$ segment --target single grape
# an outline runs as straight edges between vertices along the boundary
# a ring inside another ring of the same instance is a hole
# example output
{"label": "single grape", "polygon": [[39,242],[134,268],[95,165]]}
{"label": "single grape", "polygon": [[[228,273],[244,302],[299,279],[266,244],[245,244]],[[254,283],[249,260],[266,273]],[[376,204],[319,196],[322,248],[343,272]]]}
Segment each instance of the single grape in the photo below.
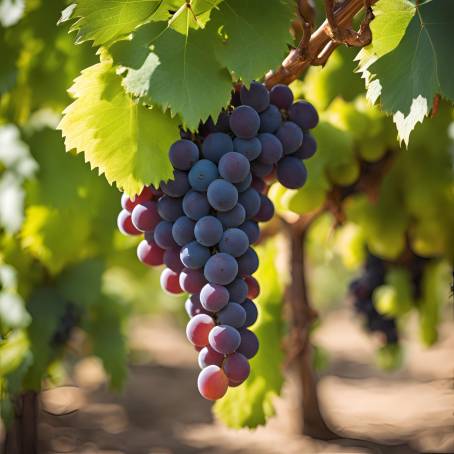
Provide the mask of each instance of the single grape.
{"label": "single grape", "polygon": [[238,183],[244,180],[248,175],[250,170],[250,166],[249,162],[247,158],[241,154],[233,151],[228,153],[224,154],[221,158],[218,165],[219,174],[226,180],[232,183]]}
{"label": "single grape", "polygon": [[195,239],[194,230],[195,225],[195,221],[185,216],[180,216],[174,223],[172,227],[172,235],[175,241],[179,246],[183,246],[188,243]]}
{"label": "single grape", "polygon": [[258,112],[263,112],[269,106],[270,100],[270,95],[267,88],[263,84],[253,81],[251,83],[249,88],[243,85],[240,90],[240,99],[243,104],[251,107]]}
{"label": "single grape", "polygon": [[125,193],[123,193],[121,197],[121,204],[122,208],[130,213],[131,213],[133,209],[136,205],[137,203],[129,198],[129,196]]}
{"label": "single grape", "polygon": [[197,383],[199,392],[205,399],[210,400],[217,400],[223,397],[227,391],[228,387],[228,380],[221,368],[215,365],[209,365],[200,372]]}
{"label": "single grape", "polygon": [[154,231],[154,241],[163,249],[175,248],[179,247],[173,238],[172,233],[172,223],[167,221],[161,221],[156,227]]}
{"label": "single grape", "polygon": [[210,206],[206,194],[194,191],[189,191],[184,197],[182,207],[183,207],[183,211],[187,217],[196,221],[210,213]]}
{"label": "single grape", "polygon": [[130,212],[131,213],[134,207],[138,204],[146,201],[150,201],[157,197],[155,191],[153,187],[145,186],[139,194],[132,199],[125,193],[122,194],[121,200],[121,204],[122,208]]}
{"label": "single grape", "polygon": [[209,186],[207,192],[207,196],[209,204],[216,210],[222,212],[231,210],[238,202],[238,192],[233,184],[225,180],[221,179],[217,179],[212,182]]}
{"label": "single grape", "polygon": [[192,241],[181,248],[180,257],[181,262],[183,263],[185,267],[193,269],[197,269],[203,267],[207,261],[210,257],[210,253],[209,249],[203,246],[196,241]]}
{"label": "single grape", "polygon": [[248,299],[246,299],[242,306],[245,311],[246,315],[245,320],[244,327],[248,327],[254,324],[256,321],[258,317],[258,312],[257,308],[255,304],[252,300]]}
{"label": "single grape", "polygon": [[203,143],[202,147],[202,151],[205,158],[217,164],[222,156],[227,153],[233,151],[233,144],[232,140],[229,135],[222,132],[218,132],[210,134],[206,137]]}
{"label": "single grape", "polygon": [[222,285],[228,285],[234,280],[238,272],[238,264],[234,257],[225,253],[217,253],[210,257],[206,263],[204,269],[205,278],[211,283]]}
{"label": "single grape", "polygon": [[215,324],[213,318],[206,314],[196,314],[188,323],[186,329],[186,335],[188,339],[192,344],[196,346],[203,347],[207,346],[209,341],[209,334],[213,328],[214,330]]}
{"label": "single grape", "polygon": [[248,377],[250,373],[250,367],[248,359],[240,353],[235,352],[224,359],[222,367],[226,375],[230,381],[237,385],[245,381]]}
{"label": "single grape", "polygon": [[250,245],[251,244],[253,244],[257,242],[259,238],[260,234],[260,229],[257,222],[249,220],[243,223],[243,224],[238,227],[245,232],[248,237]]}
{"label": "single grape", "polygon": [[291,154],[299,149],[303,142],[303,132],[299,126],[295,123],[291,121],[285,121],[280,127],[275,134],[282,144],[284,154]]}
{"label": "single grape", "polygon": [[260,292],[260,286],[257,280],[252,276],[245,276],[244,279],[248,287],[248,295],[247,293],[248,298],[253,299],[257,298],[259,296]]}
{"label": "single grape", "polygon": [[273,166],[272,164],[268,164],[258,161],[260,160],[255,160],[255,161],[251,163],[251,173],[256,177],[262,178],[268,175],[273,170]]}
{"label": "single grape", "polygon": [[164,251],[163,258],[163,263],[169,268],[177,273],[180,273],[184,267],[180,259],[180,248],[178,247],[174,247]]}
{"label": "single grape", "polygon": [[169,158],[174,168],[180,170],[186,171],[190,169],[193,165],[199,158],[199,151],[197,145],[189,140],[183,139],[177,141],[171,145],[169,152]]}
{"label": "single grape", "polygon": [[140,235],[142,232],[135,227],[132,222],[132,218],[130,213],[126,209],[122,209],[117,218],[117,225],[119,230],[123,235],[130,236]]}
{"label": "single grape", "polygon": [[210,283],[206,283],[200,292],[200,301],[202,306],[208,311],[213,312],[217,312],[227,305],[229,301],[230,296],[229,292],[226,287],[216,284]]}
{"label": "single grape", "polygon": [[281,109],[285,109],[285,110],[289,109],[292,104],[294,99],[293,94],[291,90],[287,85],[282,84],[274,85],[270,91],[270,102],[274,105]]}
{"label": "single grape", "polygon": [[183,268],[180,274],[179,279],[179,283],[181,288],[186,292],[194,294],[198,294],[207,282],[201,269],[194,270],[196,269]]}
{"label": "single grape", "polygon": [[235,109],[232,113],[230,117],[230,128],[235,135],[240,138],[245,139],[250,139],[257,135],[260,125],[260,118],[257,112],[252,108],[246,105],[241,105]]}
{"label": "single grape", "polygon": [[274,215],[275,210],[274,209],[274,205],[273,203],[268,197],[261,194],[261,203],[260,208],[254,219],[258,222],[266,222],[272,219]]}
{"label": "single grape", "polygon": [[185,302],[185,309],[189,317],[193,317],[198,314],[204,314],[211,315],[211,313],[203,308],[200,302],[199,295],[195,294],[192,294]]}
{"label": "single grape", "polygon": [[238,353],[240,353],[249,359],[253,358],[257,354],[259,347],[259,342],[256,335],[248,329],[243,328],[239,330],[241,340],[240,345],[237,350]]}
{"label": "single grape", "polygon": [[198,358],[198,363],[200,368],[203,369],[211,365],[215,365],[221,368],[224,360],[224,355],[217,352],[208,345],[208,346],[202,348],[199,353]]}
{"label": "single grape", "polygon": [[137,254],[139,261],[147,265],[152,266],[158,266],[164,264],[163,260],[164,250],[159,247],[153,240],[149,241],[143,239],[139,244],[137,248]]}
{"label": "single grape", "polygon": [[157,210],[157,203],[153,201],[145,201],[136,205],[133,210],[131,216],[132,223],[136,229],[142,231],[141,232],[154,230],[154,229],[161,220],[161,219]]}
{"label": "single grape", "polygon": [[289,117],[291,121],[295,122],[298,126],[304,130],[311,129],[317,126],[319,119],[317,111],[313,105],[306,101],[296,101],[289,109]]}
{"label": "single grape", "polygon": [[162,219],[171,222],[175,222],[179,217],[183,215],[182,204],[182,198],[175,198],[165,195],[158,200],[157,204],[157,208],[158,212]]}
{"label": "single grape", "polygon": [[211,247],[217,244],[221,240],[223,233],[223,228],[222,224],[219,219],[213,216],[205,216],[197,221],[195,225],[194,232],[197,242],[206,247]]}
{"label": "single grape", "polygon": [[288,156],[283,159],[278,163],[277,170],[277,178],[280,183],[287,188],[292,189],[297,189],[301,187],[305,184],[307,177],[307,171],[302,161],[294,157]]}
{"label": "single grape", "polygon": [[300,159],[308,159],[312,157],[315,153],[317,149],[317,143],[314,137],[308,132],[304,132],[303,137],[303,142],[300,148],[290,156]]}
{"label": "single grape", "polygon": [[179,170],[174,170],[174,178],[167,181],[166,183],[162,182],[161,183],[160,187],[163,193],[171,197],[182,197],[187,193],[190,188],[188,180],[188,176],[187,173]]}
{"label": "single grape", "polygon": [[276,164],[283,155],[283,148],[282,144],[278,138],[274,135],[270,133],[263,133],[258,136],[262,146],[262,150],[261,154],[258,159],[258,162],[265,164]]}
{"label": "single grape", "polygon": [[247,312],[243,306],[235,302],[229,302],[225,307],[216,314],[217,322],[222,325],[227,325],[231,326],[235,328],[240,328],[244,326],[247,320]]}
{"label": "single grape", "polygon": [[261,151],[261,144],[257,137],[254,137],[250,139],[243,139],[236,137],[233,142],[234,151],[243,155],[250,161],[254,160],[260,155]]}
{"label": "single grape", "polygon": [[255,189],[249,187],[249,189],[239,194],[238,198],[238,202],[244,207],[246,214],[246,219],[250,219],[254,217],[259,211],[261,202],[260,195]]}
{"label": "single grape", "polygon": [[221,222],[224,228],[235,227],[240,226],[245,220],[246,216],[246,212],[243,206],[238,202],[231,210],[224,212],[220,212],[216,215]]}
{"label": "single grape", "polygon": [[277,107],[271,104],[265,111],[260,114],[260,127],[259,132],[266,133],[273,133],[278,130],[282,122],[282,118],[281,113]]}
{"label": "single grape", "polygon": [[239,193],[243,192],[248,189],[251,185],[252,181],[252,175],[249,171],[245,179],[235,185],[236,188]]}
{"label": "single grape", "polygon": [[252,248],[248,248],[245,254],[237,259],[238,265],[238,275],[241,276],[251,275],[255,273],[258,269],[259,263],[258,257],[256,253]]}
{"label": "single grape", "polygon": [[196,162],[189,172],[188,178],[191,186],[194,190],[202,192],[207,190],[210,183],[216,179],[219,175],[217,166],[214,163],[207,159],[203,159],[197,162]]}
{"label": "single grape", "polygon": [[219,243],[219,251],[232,255],[234,257],[238,257],[244,254],[247,250],[249,246],[249,241],[248,237],[245,232],[238,228],[229,228],[223,233],[221,241]]}
{"label": "single grape", "polygon": [[182,289],[179,285],[179,274],[173,271],[166,267],[161,273],[160,278],[160,284],[162,289],[171,294],[177,294],[182,293]]}
{"label": "single grape", "polygon": [[230,354],[237,350],[240,345],[241,341],[240,333],[236,329],[231,326],[227,325],[218,325],[211,329],[208,336],[208,341],[210,346],[217,352],[225,355]]}
{"label": "single grape", "polygon": [[248,291],[248,287],[245,281],[241,278],[236,278],[231,284],[226,287],[229,292],[230,297],[230,301],[232,301],[240,304],[244,302],[247,296]]}

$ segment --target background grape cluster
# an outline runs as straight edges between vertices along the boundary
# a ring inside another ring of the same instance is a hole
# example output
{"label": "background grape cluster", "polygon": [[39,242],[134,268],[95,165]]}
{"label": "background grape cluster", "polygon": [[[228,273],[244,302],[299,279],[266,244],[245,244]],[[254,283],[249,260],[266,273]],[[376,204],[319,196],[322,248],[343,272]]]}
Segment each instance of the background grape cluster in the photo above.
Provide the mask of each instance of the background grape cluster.
{"label": "background grape cluster", "polygon": [[291,90],[286,85],[277,85],[270,91],[262,84],[253,81],[249,88],[243,86],[233,94],[230,107],[221,113],[215,123],[211,118],[200,126],[196,134],[182,130],[180,139],[170,147],[169,158],[174,169],[174,178],[157,188],[147,187],[133,200],[123,193],[121,211],[118,217],[118,226],[121,232],[128,235],[145,234],[137,249],[138,260],[149,266],[166,265],[160,277],[162,289],[173,294],[190,293],[185,305],[190,320],[185,331],[189,340],[199,352],[198,362],[202,370],[198,379],[198,388],[203,397],[212,400],[220,399],[230,387],[239,386],[250,374],[249,360],[256,355],[259,345],[257,337],[249,328],[258,319],[258,309],[253,301],[260,293],[259,284],[253,276],[259,265],[258,257],[252,246],[259,241],[260,231],[258,223],[268,221],[274,216],[274,205],[267,196],[268,185],[277,179],[283,186],[293,189],[303,187],[307,174],[303,160],[311,157],[316,152],[316,142],[308,131],[318,124],[318,114],[310,103],[303,101],[294,102]]}

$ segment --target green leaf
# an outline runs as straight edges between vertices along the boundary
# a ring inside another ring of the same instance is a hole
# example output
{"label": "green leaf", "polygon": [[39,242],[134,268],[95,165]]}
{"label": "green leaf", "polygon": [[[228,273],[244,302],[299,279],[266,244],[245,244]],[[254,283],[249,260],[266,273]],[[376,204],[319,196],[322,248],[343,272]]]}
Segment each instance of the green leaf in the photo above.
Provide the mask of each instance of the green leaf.
{"label": "green leaf", "polygon": [[274,241],[268,241],[265,245],[257,247],[257,252],[259,256],[261,265],[256,275],[261,287],[261,293],[256,301],[259,311],[259,317],[252,329],[259,338],[260,346],[258,354],[251,361],[251,374],[246,382],[236,388],[230,388],[226,396],[215,404],[214,411],[217,417],[230,427],[235,428],[247,427],[252,428],[265,424],[267,418],[274,414],[273,400],[280,392],[283,382],[281,366],[284,358],[284,354],[281,348],[283,323],[282,316],[282,296],[283,290],[280,283],[279,271],[275,259],[278,252],[278,244]]}
{"label": "green leaf", "polygon": [[78,30],[76,42],[81,43],[85,41],[92,40],[95,45],[102,45],[131,32],[137,27],[143,23],[156,11],[162,0],[78,0],[76,9],[72,13],[72,17],[78,17],[77,22],[71,27],[71,31]]}
{"label": "green leaf", "polygon": [[219,61],[237,76],[242,79],[248,84],[251,80],[261,78],[268,70],[276,68],[281,62],[288,49],[288,45],[291,40],[289,29],[294,12],[294,4],[286,0],[268,0],[265,5],[261,0],[224,0],[218,11],[214,12],[207,28],[212,29],[214,34],[220,31],[223,36],[218,38],[215,50]]}
{"label": "green leaf", "polygon": [[[231,79],[229,74],[215,58],[212,41],[218,38],[207,28],[203,30],[194,30],[189,27],[189,16],[185,16],[187,20],[185,33],[182,34],[168,27],[164,22],[147,24],[138,30],[131,41],[121,42],[110,48],[115,61],[129,69],[124,82],[126,89],[136,96],[145,97],[150,103],[158,103],[165,109],[170,108],[173,115],[177,114],[182,117],[184,125],[191,129],[197,128],[201,120],[206,120],[210,115],[216,118],[221,109],[228,104],[231,94]],[[148,51],[151,44],[154,51]],[[184,20],[181,16],[178,21]]]}
{"label": "green leaf", "polygon": [[29,349],[29,342],[24,330],[18,330],[11,332],[6,339],[0,340],[0,377],[4,376],[10,373],[20,366],[20,365],[26,356]]}
{"label": "green leaf", "polygon": [[121,78],[117,76],[110,62],[104,61],[84,70],[76,80],[71,90],[76,100],[65,109],[63,118],[58,128],[62,130],[67,150],[76,149],[77,153],[83,151],[92,168],[98,167],[100,173],[104,173],[109,183],[115,182],[118,187],[132,196],[140,192],[143,186],[151,184],[158,185],[161,180],[167,180],[172,177],[172,169],[168,156],[168,150],[171,144],[179,138],[178,119],[172,119],[157,108],[150,109],[135,102],[124,91],[121,85]]}

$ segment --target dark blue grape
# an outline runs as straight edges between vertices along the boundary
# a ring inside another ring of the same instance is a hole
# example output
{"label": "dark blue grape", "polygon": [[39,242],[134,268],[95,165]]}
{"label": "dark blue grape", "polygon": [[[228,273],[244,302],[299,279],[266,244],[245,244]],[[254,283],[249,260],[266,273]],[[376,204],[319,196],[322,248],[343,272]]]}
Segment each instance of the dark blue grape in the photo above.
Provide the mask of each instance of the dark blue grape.
{"label": "dark blue grape", "polygon": [[182,197],[190,189],[188,179],[186,172],[175,170],[174,173],[174,178],[166,183],[161,182],[160,188],[164,194],[173,197]]}
{"label": "dark blue grape", "polygon": [[281,109],[285,109],[285,110],[289,109],[293,102],[294,97],[292,92],[290,88],[286,85],[280,84],[276,84],[278,85],[273,86],[270,92],[270,102],[274,105]]}
{"label": "dark blue grape", "polygon": [[184,139],[176,141],[170,148],[169,153],[169,158],[174,168],[180,170],[189,170],[192,166],[199,158],[199,151],[197,145],[189,140]]}
{"label": "dark blue grape", "polygon": [[260,118],[257,112],[252,108],[246,105],[243,105],[236,108],[232,113],[230,117],[230,128],[237,137],[244,139],[250,139],[257,135],[260,125]]}
{"label": "dark blue grape", "polygon": [[206,137],[203,143],[202,147],[202,151],[205,158],[217,164],[222,156],[227,153],[233,151],[233,144],[232,140],[229,135],[221,132],[217,132],[211,134]]}
{"label": "dark blue grape", "polygon": [[254,219],[258,222],[266,222],[272,219],[274,215],[275,209],[274,211],[274,206],[271,200],[266,196],[261,194],[261,203],[260,208]]}
{"label": "dark blue grape", "polygon": [[319,119],[317,111],[313,105],[306,101],[296,101],[289,109],[289,118],[294,122],[301,128],[305,130],[314,128],[318,123]]}
{"label": "dark blue grape", "polygon": [[314,137],[308,132],[304,132],[303,142],[300,148],[294,153],[290,155],[299,159],[308,159],[312,157],[315,153],[317,149],[317,143]]}
{"label": "dark blue grape", "polygon": [[252,174],[249,172],[246,178],[242,181],[234,185],[236,187],[238,192],[243,192],[249,188],[252,182]]}
{"label": "dark blue grape", "polygon": [[249,359],[253,358],[257,353],[259,346],[259,342],[256,335],[248,329],[243,328],[239,330],[241,340],[237,352],[240,353]]}
{"label": "dark blue grape", "polygon": [[246,213],[244,207],[239,203],[233,208],[230,210],[225,212],[221,212],[217,214],[218,219],[220,220],[224,228],[236,227],[244,223],[246,217]]}
{"label": "dark blue grape", "polygon": [[172,235],[175,241],[179,246],[183,246],[188,243],[195,239],[194,233],[195,221],[185,216],[181,216],[181,217],[177,219],[174,223],[172,227]]}
{"label": "dark blue grape", "polygon": [[229,122],[230,113],[227,111],[223,111],[219,114],[215,127],[217,132],[222,132],[227,133],[230,131]]}
{"label": "dark blue grape", "polygon": [[193,269],[197,269],[203,267],[209,258],[210,256],[210,252],[208,248],[203,246],[196,241],[192,241],[186,245],[181,248],[180,257],[181,262],[183,263],[185,267]]}
{"label": "dark blue grape", "polygon": [[251,173],[255,176],[261,178],[265,177],[270,174],[273,170],[273,165],[271,164],[266,164],[257,160],[256,160],[251,163]]}
{"label": "dark blue grape", "polygon": [[261,202],[260,195],[255,189],[249,187],[249,189],[239,194],[238,198],[238,202],[244,207],[246,214],[246,219],[250,219],[254,217],[259,211]]}
{"label": "dark blue grape", "polygon": [[278,163],[277,170],[277,178],[280,183],[284,186],[290,189],[297,189],[301,187],[305,184],[307,177],[307,171],[302,161],[296,158],[289,156],[283,159]]}
{"label": "dark blue grape", "polygon": [[[258,159],[258,162],[271,165],[276,164],[283,155],[283,147],[281,141],[274,135],[270,133],[263,133],[258,136],[262,146],[262,151]],[[257,176],[262,176],[261,174]]]}
{"label": "dark blue grape", "polygon": [[250,244],[253,244],[257,242],[259,238],[260,234],[260,229],[257,223],[258,222],[250,221],[252,220],[248,220],[243,223],[243,224],[238,227],[245,232],[248,237]]}
{"label": "dark blue grape", "polygon": [[180,259],[180,248],[178,247],[175,247],[165,250],[163,257],[163,262],[167,267],[168,268],[177,273],[180,273],[184,267]]}
{"label": "dark blue grape", "polygon": [[241,341],[241,337],[239,332],[231,326],[227,325],[218,325],[211,329],[208,338],[210,346],[217,352],[225,355],[230,354],[236,351],[240,345]]}
{"label": "dark blue grape", "polygon": [[238,192],[233,184],[225,180],[221,179],[217,179],[212,182],[209,186],[207,192],[207,196],[209,204],[216,210],[223,212],[231,210],[238,202]]}
{"label": "dark blue grape", "polygon": [[242,103],[251,107],[260,113],[266,109],[269,105],[270,100],[270,96],[267,88],[263,84],[253,81],[250,85],[249,89],[243,85],[240,90],[240,99]]}
{"label": "dark blue grape", "polygon": [[207,159],[202,159],[195,163],[189,172],[188,178],[190,186],[197,191],[206,191],[210,183],[216,179],[219,175],[217,166],[214,163]]}
{"label": "dark blue grape", "polygon": [[217,313],[217,321],[219,324],[232,326],[235,328],[240,328],[244,326],[247,320],[247,314],[245,308],[241,305],[237,303],[233,302],[229,302],[222,310]]}
{"label": "dark blue grape", "polygon": [[210,213],[210,206],[206,194],[194,191],[190,191],[184,196],[182,205],[184,214],[188,217],[194,220],[198,220],[203,217]]}
{"label": "dark blue grape", "polygon": [[254,160],[260,155],[261,151],[261,144],[257,137],[254,137],[250,139],[242,139],[237,137],[233,141],[234,151],[240,153],[246,157],[250,161]]}
{"label": "dark blue grape", "polygon": [[251,275],[255,273],[258,269],[259,263],[258,257],[256,253],[252,248],[248,248],[245,254],[244,254],[237,259],[238,265],[238,275],[241,276]]}
{"label": "dark blue grape", "polygon": [[172,233],[172,223],[167,221],[161,221],[156,227],[154,231],[154,240],[158,246],[164,249],[168,249],[173,248],[178,246],[173,238]]}
{"label": "dark blue grape", "polygon": [[248,327],[254,324],[256,321],[258,317],[258,312],[257,308],[255,304],[252,300],[248,299],[246,299],[242,305],[242,306],[245,311],[246,315],[246,319],[244,325],[244,327]]}
{"label": "dark blue grape", "polygon": [[284,154],[291,154],[299,149],[303,142],[303,132],[299,126],[295,123],[290,121],[285,121],[280,127],[276,133],[277,138],[281,141],[283,148]]}
{"label": "dark blue grape", "polygon": [[201,269],[197,269],[183,268],[180,273],[179,280],[180,287],[186,292],[193,294],[198,294],[207,282]]}
{"label": "dark blue grape", "polygon": [[248,286],[246,282],[241,278],[236,278],[231,284],[226,287],[229,292],[230,296],[230,301],[232,301],[241,304],[246,299],[248,292]]}
{"label": "dark blue grape", "polygon": [[282,122],[282,118],[281,113],[277,107],[271,104],[265,111],[260,114],[260,126],[259,131],[263,133],[273,133],[278,130]]}
{"label": "dark blue grape", "polygon": [[230,152],[223,155],[220,160],[218,166],[219,174],[226,180],[232,183],[238,183],[244,180],[248,175],[250,170],[250,166],[249,162],[247,158],[241,154],[236,152]]}
{"label": "dark blue grape", "polygon": [[179,217],[183,215],[182,204],[182,198],[176,198],[165,195],[158,200],[157,205],[158,212],[162,219],[172,222],[176,221]]}
{"label": "dark blue grape", "polygon": [[211,283],[222,285],[227,285],[233,282],[238,272],[238,264],[234,257],[225,253],[217,253],[209,258],[205,265],[204,272],[206,279]]}
{"label": "dark blue grape", "polygon": [[230,296],[229,292],[226,287],[216,284],[211,283],[207,283],[201,290],[200,295],[200,301],[203,307],[207,310],[214,313],[218,312],[228,304]]}
{"label": "dark blue grape", "polygon": [[217,244],[221,239],[223,235],[223,227],[221,222],[216,217],[212,216],[206,216],[197,221],[194,230],[195,238],[200,244],[207,247],[211,247]]}
{"label": "dark blue grape", "polygon": [[219,243],[219,251],[227,253],[235,257],[238,257],[244,254],[247,250],[249,246],[249,241],[248,237],[245,232],[237,228],[230,228],[223,233],[221,241]]}

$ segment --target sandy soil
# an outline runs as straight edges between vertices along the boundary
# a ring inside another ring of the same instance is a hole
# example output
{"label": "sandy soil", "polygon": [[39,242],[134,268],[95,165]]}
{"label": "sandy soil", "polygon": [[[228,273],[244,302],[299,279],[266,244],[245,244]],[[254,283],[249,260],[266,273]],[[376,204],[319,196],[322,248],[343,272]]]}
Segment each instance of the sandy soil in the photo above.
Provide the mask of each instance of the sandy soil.
{"label": "sandy soil", "polygon": [[404,367],[390,374],[377,370],[373,365],[374,345],[348,311],[338,311],[327,317],[316,335],[316,341],[330,352],[330,365],[320,378],[320,394],[322,406],[330,425],[345,438],[326,443],[298,435],[298,410],[295,406],[296,381],[289,376],[282,398],[277,399],[278,414],[264,427],[254,431],[232,431],[213,420],[209,403],[200,398],[195,386],[197,370],[194,351],[188,345],[181,330],[168,320],[139,320],[131,329],[132,360],[127,385],[120,396],[107,391],[103,370],[95,359],[88,359],[79,364],[74,377],[74,385],[43,393],[40,427],[42,438],[42,453],[156,454],[173,453],[287,453],[376,453],[407,454],[421,452],[454,452],[454,322],[446,322],[442,330],[440,343],[427,351],[414,339],[407,340]]}

